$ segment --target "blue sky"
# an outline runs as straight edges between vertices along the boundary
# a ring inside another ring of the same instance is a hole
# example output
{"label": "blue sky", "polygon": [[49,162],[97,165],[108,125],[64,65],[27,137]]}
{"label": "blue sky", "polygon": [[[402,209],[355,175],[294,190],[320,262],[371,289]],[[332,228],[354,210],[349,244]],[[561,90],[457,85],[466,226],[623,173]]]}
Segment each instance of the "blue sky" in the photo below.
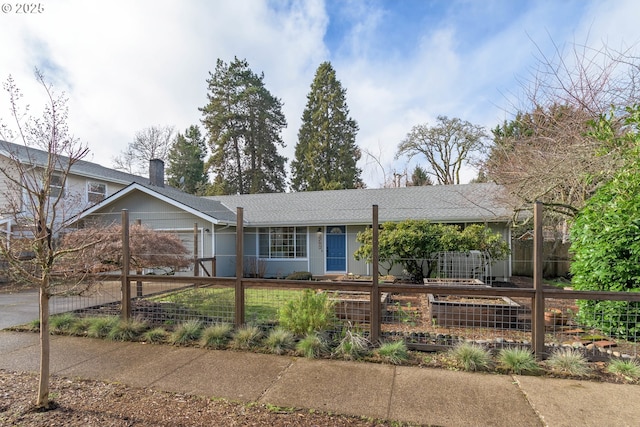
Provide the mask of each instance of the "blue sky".
{"label": "blue sky", "polygon": [[[513,114],[512,97],[519,98],[520,81],[527,79],[539,55],[554,55],[554,43],[566,52],[573,42],[618,48],[636,46],[640,40],[637,21],[640,16],[640,3],[635,0],[437,0],[311,0],[305,1],[251,0],[233,1],[123,0],[53,0],[41,2],[44,12],[30,15],[0,12],[0,81],[12,74],[35,114],[45,101],[34,84],[33,69],[40,66],[57,90],[65,91],[69,99],[71,131],[91,148],[91,160],[110,167],[113,158],[131,141],[138,130],[155,125],[173,125],[180,131],[200,121],[199,108],[206,104],[206,80],[218,57],[229,63],[235,56],[246,59],[256,73],[264,72],[267,89],[283,100],[288,127],[282,135],[287,146],[281,152],[291,160],[307,95],[317,66],[323,61],[331,61],[344,88],[351,114],[360,127],[356,143],[379,158],[381,165],[364,155],[360,163],[367,186],[380,188],[392,173],[410,170],[423,159],[394,159],[396,147],[413,125],[433,123],[438,115],[454,116],[491,129]],[[9,123],[5,97],[0,99],[0,117]],[[468,168],[463,176],[466,181],[476,173]]]}

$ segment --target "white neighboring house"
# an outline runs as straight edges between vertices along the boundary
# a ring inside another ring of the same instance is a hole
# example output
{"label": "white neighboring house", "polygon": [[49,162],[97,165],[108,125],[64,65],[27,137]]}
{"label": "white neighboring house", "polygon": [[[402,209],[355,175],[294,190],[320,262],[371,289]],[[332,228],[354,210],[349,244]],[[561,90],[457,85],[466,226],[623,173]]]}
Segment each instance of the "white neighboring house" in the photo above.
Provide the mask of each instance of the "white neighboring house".
{"label": "white neighboring house", "polygon": [[[60,181],[53,180],[51,184],[52,194],[64,193],[64,204],[59,208],[65,211],[59,216],[69,219],[86,209],[96,204],[134,182],[149,184],[150,178],[130,174],[105,167],[95,163],[81,160],[72,166],[63,188],[61,174]],[[29,217],[28,206],[23,197],[16,197],[12,192],[11,184],[5,173],[17,177],[18,172],[15,168],[15,162],[19,161],[23,166],[35,168],[42,168],[47,165],[49,152],[23,145],[0,140],[0,169],[5,172],[0,174],[0,229],[10,237],[12,229],[16,227],[15,219],[24,216]],[[21,205],[18,212],[14,212],[16,206],[10,201],[18,201]],[[157,170],[163,175],[163,164]],[[60,161],[64,162],[66,158],[62,156]]]}

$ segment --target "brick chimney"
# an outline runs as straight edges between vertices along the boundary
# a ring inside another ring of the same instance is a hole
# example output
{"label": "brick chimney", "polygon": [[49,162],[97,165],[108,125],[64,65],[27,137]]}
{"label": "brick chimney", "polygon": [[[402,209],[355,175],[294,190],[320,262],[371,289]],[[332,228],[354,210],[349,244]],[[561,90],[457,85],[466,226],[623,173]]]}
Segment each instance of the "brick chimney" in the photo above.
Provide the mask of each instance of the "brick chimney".
{"label": "brick chimney", "polygon": [[159,187],[164,187],[164,162],[160,159],[151,159],[149,163],[149,174],[150,184]]}

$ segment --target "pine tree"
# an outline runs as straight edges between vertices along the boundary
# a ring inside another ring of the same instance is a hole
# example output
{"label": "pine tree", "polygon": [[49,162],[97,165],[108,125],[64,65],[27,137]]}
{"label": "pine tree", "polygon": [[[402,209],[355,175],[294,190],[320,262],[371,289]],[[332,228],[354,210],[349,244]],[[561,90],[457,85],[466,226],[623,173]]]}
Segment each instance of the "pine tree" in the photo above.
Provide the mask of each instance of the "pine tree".
{"label": "pine tree", "polygon": [[219,59],[215,70],[207,81],[209,91],[208,95],[209,103],[201,110],[204,117],[202,121],[209,134],[209,142],[212,152],[208,165],[214,175],[211,194],[245,194],[275,192],[285,191],[285,158],[278,153],[278,146],[285,147],[280,134],[286,126],[286,120],[282,111],[282,102],[268,91],[264,85],[264,74],[258,75],[251,70],[246,60],[235,59],[229,65]]}
{"label": "pine tree", "polygon": [[206,148],[205,141],[198,126],[193,125],[186,129],[184,134],[178,133],[172,145],[168,154],[168,163],[167,168],[168,184],[191,194],[204,194],[206,185],[208,180],[204,165],[204,159],[206,156]]}
{"label": "pine tree", "polygon": [[310,92],[307,97],[308,101],[302,117],[302,124],[298,134],[298,140],[295,150],[295,158],[291,165],[293,175],[290,189],[297,191],[305,191],[358,188],[363,186],[360,169],[355,165],[362,155],[355,141],[358,128],[356,121],[349,117],[349,110],[346,104],[346,91],[336,77],[335,71],[329,62],[324,62],[318,68]]}

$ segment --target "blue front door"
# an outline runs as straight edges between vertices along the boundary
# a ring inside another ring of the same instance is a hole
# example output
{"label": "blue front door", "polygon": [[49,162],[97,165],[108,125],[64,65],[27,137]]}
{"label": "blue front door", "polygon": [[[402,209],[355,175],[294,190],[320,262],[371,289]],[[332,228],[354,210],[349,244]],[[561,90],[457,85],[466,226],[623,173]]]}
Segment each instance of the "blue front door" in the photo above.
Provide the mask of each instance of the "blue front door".
{"label": "blue front door", "polygon": [[332,226],[327,227],[326,242],[326,272],[346,272],[346,241],[345,226]]}

